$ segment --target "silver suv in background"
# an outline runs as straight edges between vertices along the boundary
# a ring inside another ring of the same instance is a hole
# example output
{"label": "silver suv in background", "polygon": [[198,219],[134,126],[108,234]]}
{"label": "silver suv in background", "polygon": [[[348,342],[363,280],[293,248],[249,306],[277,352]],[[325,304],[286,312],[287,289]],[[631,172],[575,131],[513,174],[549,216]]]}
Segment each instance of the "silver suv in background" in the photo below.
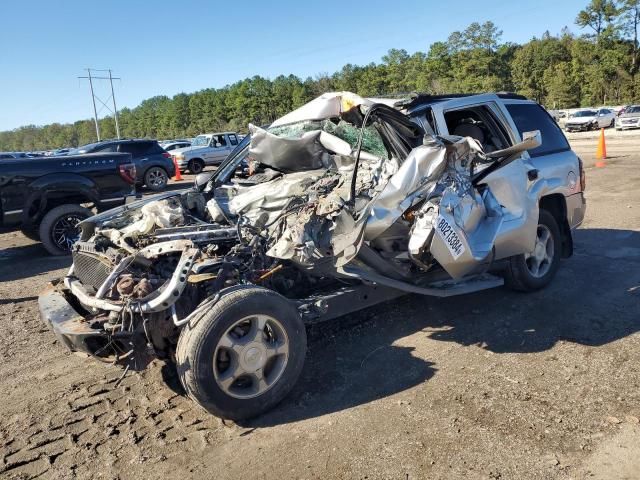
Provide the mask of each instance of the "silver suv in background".
{"label": "silver suv in background", "polygon": [[195,138],[189,147],[172,150],[171,153],[181,171],[187,170],[192,173],[197,174],[202,172],[207,165],[219,165],[239,143],[239,138],[235,132],[223,132],[221,133],[211,133],[199,135]]}
{"label": "silver suv in background", "polygon": [[632,105],[625,108],[623,112],[618,117],[616,120],[615,127],[618,131],[625,129],[631,129],[640,128],[640,105]]}

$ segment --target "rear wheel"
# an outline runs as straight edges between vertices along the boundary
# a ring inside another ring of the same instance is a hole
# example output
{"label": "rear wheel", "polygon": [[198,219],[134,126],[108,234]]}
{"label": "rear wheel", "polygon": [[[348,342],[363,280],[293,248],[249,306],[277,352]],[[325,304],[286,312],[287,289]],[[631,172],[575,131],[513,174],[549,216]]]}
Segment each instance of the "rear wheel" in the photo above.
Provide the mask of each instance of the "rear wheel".
{"label": "rear wheel", "polygon": [[48,252],[53,255],[66,255],[70,254],[72,245],[78,240],[80,233],[80,229],[77,225],[82,221],[93,214],[90,210],[79,205],[70,204],[66,204],[54,208],[47,213],[43,218],[39,228],[39,233],[40,239],[43,245]]}
{"label": "rear wheel", "polygon": [[193,159],[188,162],[188,169],[191,173],[196,174],[197,174],[201,173],[204,169],[204,162],[200,159]]}
{"label": "rear wheel", "polygon": [[186,325],[181,333],[176,351],[176,362],[180,380],[188,394],[206,410],[220,417],[236,420],[251,418],[270,409],[283,399],[294,386],[301,372],[306,352],[306,334],[303,322],[295,307],[290,301],[273,291],[257,287],[242,286],[230,288],[206,314],[194,323]]}
{"label": "rear wheel", "polygon": [[554,217],[547,211],[541,209],[536,234],[536,242],[533,252],[511,257],[505,275],[505,283],[513,289],[521,291],[534,291],[542,288],[549,284],[558,269],[561,255],[561,247],[562,243],[560,230]]}
{"label": "rear wheel", "polygon": [[155,191],[159,191],[163,190],[166,186],[169,179],[168,174],[163,168],[159,167],[150,167],[146,172],[144,177],[145,185],[151,190]]}

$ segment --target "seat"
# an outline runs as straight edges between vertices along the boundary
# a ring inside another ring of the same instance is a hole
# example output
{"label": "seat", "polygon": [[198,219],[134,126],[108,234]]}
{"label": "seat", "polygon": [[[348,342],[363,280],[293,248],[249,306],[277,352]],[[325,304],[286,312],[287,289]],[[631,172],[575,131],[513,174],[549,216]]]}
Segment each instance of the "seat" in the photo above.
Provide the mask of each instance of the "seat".
{"label": "seat", "polygon": [[479,126],[472,123],[460,123],[454,128],[453,134],[458,136],[465,137],[471,137],[477,140],[481,145],[485,145],[485,136],[483,130]]}

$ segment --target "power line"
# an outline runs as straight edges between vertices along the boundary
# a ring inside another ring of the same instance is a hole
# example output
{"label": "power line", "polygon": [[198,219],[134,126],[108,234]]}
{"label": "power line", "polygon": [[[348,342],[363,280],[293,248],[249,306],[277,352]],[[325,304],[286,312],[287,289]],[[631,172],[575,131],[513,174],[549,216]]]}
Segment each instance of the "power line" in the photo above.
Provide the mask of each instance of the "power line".
{"label": "power line", "polygon": [[[113,80],[121,80],[121,77],[113,77],[111,69],[99,70],[101,69],[93,69],[93,71],[104,72],[108,72],[109,76],[96,76],[92,75],[92,69],[87,68],[88,76],[79,76],[78,79],[88,79],[91,93],[96,131],[98,141],[101,141],[100,134],[98,116],[98,112],[96,108],[96,99],[103,105],[100,110],[101,112],[104,107],[114,115],[117,137],[119,140],[120,138],[119,121],[118,116],[114,90],[113,85]],[[94,91],[93,84],[93,80],[109,80],[111,91],[111,96],[107,98],[106,102],[96,95]],[[113,110],[105,103],[112,99],[113,106]]]}

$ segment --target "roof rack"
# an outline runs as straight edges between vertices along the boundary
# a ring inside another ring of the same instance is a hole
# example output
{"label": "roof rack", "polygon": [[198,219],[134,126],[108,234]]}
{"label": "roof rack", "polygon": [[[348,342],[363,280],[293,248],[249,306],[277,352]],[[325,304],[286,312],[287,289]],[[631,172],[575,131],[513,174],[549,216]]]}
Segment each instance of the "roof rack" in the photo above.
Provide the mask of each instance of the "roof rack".
{"label": "roof rack", "polygon": [[[426,93],[412,93],[409,99],[399,101],[396,105],[398,107],[402,107],[406,109],[411,109],[417,106],[429,103],[434,103],[446,100],[458,98],[462,98],[476,95],[480,95],[480,93],[462,93],[440,94],[435,95]],[[494,92],[499,98],[519,100],[528,100],[525,96],[511,92]]]}

